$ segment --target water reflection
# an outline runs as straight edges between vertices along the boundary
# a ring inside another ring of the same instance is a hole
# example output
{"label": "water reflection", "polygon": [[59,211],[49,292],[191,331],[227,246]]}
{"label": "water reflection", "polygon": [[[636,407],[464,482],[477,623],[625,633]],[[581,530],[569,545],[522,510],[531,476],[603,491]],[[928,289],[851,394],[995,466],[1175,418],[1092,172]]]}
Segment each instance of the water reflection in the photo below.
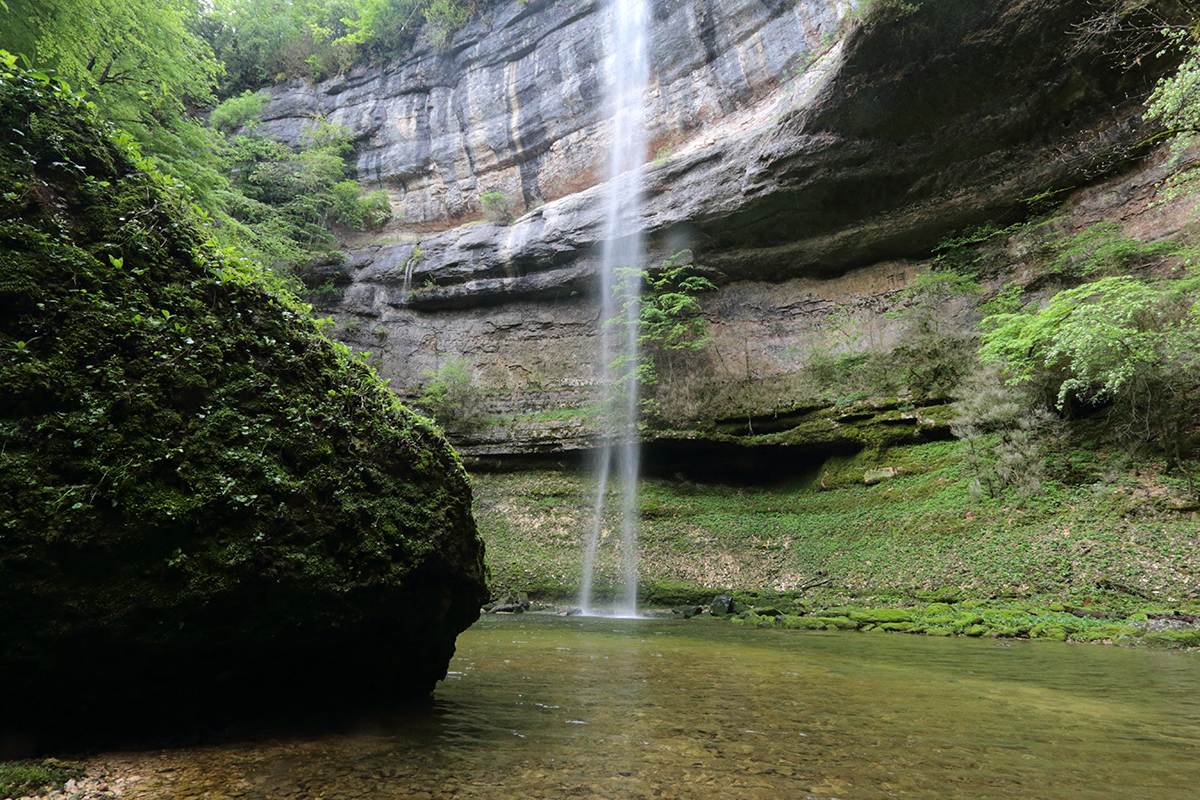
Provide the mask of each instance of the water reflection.
{"label": "water reflection", "polygon": [[750,630],[701,621],[525,618],[488,619],[462,636],[451,673],[429,710],[372,722],[340,735],[154,754],[173,769],[143,784],[158,797],[585,798],[1003,798],[1194,798],[1200,781],[1200,662],[1192,655],[1037,642],[998,647],[995,642],[886,635]]}

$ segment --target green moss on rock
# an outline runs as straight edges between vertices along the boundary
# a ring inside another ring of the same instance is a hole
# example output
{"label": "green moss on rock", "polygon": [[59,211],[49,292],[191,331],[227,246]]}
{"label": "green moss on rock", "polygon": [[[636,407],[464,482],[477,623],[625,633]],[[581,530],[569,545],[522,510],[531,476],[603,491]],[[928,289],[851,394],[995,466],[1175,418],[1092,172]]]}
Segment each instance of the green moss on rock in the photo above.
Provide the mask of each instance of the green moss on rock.
{"label": "green moss on rock", "polygon": [[482,548],[470,513],[471,491],[460,462],[433,424],[402,407],[371,371],[317,332],[306,307],[266,286],[257,271],[223,255],[211,243],[178,185],[141,165],[139,155],[85,105],[54,84],[9,69],[0,79],[0,376],[6,395],[0,411],[0,679],[9,699],[0,710],[0,733],[69,707],[76,718],[148,715],[160,708],[176,719],[317,702],[324,696],[386,698],[425,693],[444,675],[457,633],[472,623],[485,596]]}
{"label": "green moss on rock", "polygon": [[906,609],[868,609],[849,613],[850,618],[860,623],[873,623],[877,624],[888,623],[906,623],[912,621],[912,614]]}
{"label": "green moss on rock", "polygon": [[1094,627],[1081,632],[1077,637],[1084,641],[1117,641],[1123,636],[1137,636],[1141,632],[1133,626],[1118,624],[1107,624]]}
{"label": "green moss on rock", "polygon": [[1180,648],[1195,648],[1200,647],[1200,630],[1170,630],[1166,631],[1145,634],[1140,641],[1149,646],[1175,649]]}

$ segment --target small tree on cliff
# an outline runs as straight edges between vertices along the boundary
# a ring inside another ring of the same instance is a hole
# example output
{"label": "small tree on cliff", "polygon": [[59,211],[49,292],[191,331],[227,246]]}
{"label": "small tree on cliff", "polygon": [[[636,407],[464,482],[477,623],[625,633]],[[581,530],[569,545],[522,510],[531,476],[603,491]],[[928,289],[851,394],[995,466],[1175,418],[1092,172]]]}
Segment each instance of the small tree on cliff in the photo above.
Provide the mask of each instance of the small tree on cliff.
{"label": "small tree on cliff", "polygon": [[[637,353],[622,353],[614,359],[611,370],[618,378],[618,384],[627,383],[635,374],[639,387],[656,386],[663,370],[673,373],[680,356],[698,351],[712,340],[708,321],[703,315],[697,295],[716,290],[716,285],[695,271],[690,250],[683,250],[670,257],[659,266],[646,269],[627,267],[618,270],[619,281],[614,290],[621,301],[621,311],[614,319],[604,322],[610,326],[625,326],[630,318],[637,318]],[[629,306],[638,302],[637,314],[629,315]],[[654,405],[651,400],[644,405]]]}
{"label": "small tree on cliff", "polygon": [[1136,453],[1157,445],[1178,468],[1183,468],[1191,429],[1200,410],[1200,304],[1196,299],[1200,286],[1200,276],[1153,282],[1124,276],[1110,277],[1056,294],[1044,309],[988,316],[981,354],[983,361],[1003,366],[1010,384],[1041,386],[1053,393],[1049,399],[1065,414],[1074,406],[1108,408],[1107,425],[1115,437]]}

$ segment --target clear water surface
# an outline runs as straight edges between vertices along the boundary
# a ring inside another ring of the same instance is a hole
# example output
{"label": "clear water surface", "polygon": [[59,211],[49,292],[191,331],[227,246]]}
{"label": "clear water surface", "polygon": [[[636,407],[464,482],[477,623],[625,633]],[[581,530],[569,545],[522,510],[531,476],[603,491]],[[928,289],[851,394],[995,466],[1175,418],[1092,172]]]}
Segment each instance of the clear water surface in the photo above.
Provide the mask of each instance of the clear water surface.
{"label": "clear water surface", "polygon": [[747,629],[713,621],[589,619],[529,615],[486,618],[460,637],[456,657],[431,709],[369,722],[335,735],[143,754],[141,789],[162,797],[457,798],[822,798],[1064,798],[1151,798],[1165,800],[1200,798],[1200,657],[1187,654],[1044,642],[943,639],[907,635],[838,633]]}

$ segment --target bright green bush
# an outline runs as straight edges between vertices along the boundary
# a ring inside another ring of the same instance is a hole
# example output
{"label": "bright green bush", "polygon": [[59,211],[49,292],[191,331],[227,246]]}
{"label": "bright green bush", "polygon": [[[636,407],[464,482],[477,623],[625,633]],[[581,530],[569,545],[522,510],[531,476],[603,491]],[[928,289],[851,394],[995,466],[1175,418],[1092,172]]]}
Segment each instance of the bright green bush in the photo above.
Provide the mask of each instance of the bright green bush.
{"label": "bright green bush", "polygon": [[228,98],[217,105],[212,111],[209,118],[209,124],[220,133],[228,134],[242,127],[248,133],[256,127],[266,99],[266,95],[248,90],[239,95]]}
{"label": "bright green bush", "polygon": [[480,203],[486,217],[494,222],[505,225],[512,221],[513,216],[510,202],[506,194],[499,191],[489,191],[480,195]]}
{"label": "bright green bush", "polygon": [[16,763],[0,763],[0,797],[20,797],[38,794],[53,786],[59,786],[73,778],[77,779],[83,775],[83,770],[73,765],[53,759],[47,759],[40,764]]}
{"label": "bright green bush", "polygon": [[1000,314],[987,318],[981,354],[984,361],[1004,366],[1011,384],[1043,384],[1053,392],[1052,401],[1064,412],[1074,404],[1113,406],[1108,423],[1110,431],[1134,447],[1158,445],[1179,465],[1186,454],[1187,432],[1196,415],[1200,392],[1200,307],[1197,303],[1197,278],[1149,282],[1130,277],[1108,277],[1055,295],[1046,307],[1025,313]]}
{"label": "bright green bush", "polygon": [[429,413],[443,426],[460,431],[469,431],[482,424],[484,414],[483,393],[475,382],[472,368],[464,358],[447,359],[435,372],[423,374],[427,381],[417,402],[418,406]]}

